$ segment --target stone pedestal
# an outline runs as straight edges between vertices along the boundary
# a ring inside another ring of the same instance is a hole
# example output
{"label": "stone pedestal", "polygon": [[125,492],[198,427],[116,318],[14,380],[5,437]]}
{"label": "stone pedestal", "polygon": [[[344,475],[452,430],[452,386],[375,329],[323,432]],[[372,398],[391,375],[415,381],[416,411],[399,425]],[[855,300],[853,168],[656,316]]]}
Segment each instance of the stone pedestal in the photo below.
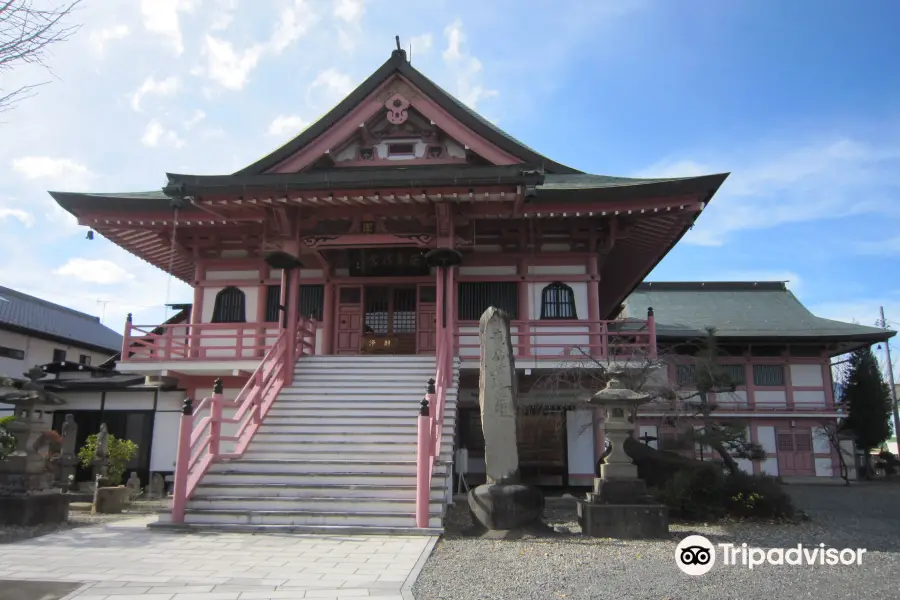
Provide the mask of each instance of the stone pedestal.
{"label": "stone pedestal", "polygon": [[92,514],[100,513],[103,514],[117,514],[122,512],[129,502],[131,494],[131,490],[123,485],[116,487],[101,487],[96,489],[92,510]]}
{"label": "stone pedestal", "polygon": [[540,520],[545,504],[542,492],[535,488],[519,484],[485,484],[472,489],[468,495],[468,505],[476,520],[490,530],[513,530],[533,524]]}
{"label": "stone pedestal", "polygon": [[668,512],[666,506],[658,505],[596,504],[579,500],[577,506],[577,518],[584,535],[592,537],[627,539],[666,539],[670,537],[669,530]]}
{"label": "stone pedestal", "polygon": [[64,494],[57,492],[47,492],[47,493],[28,495],[0,496],[0,525],[28,526],[44,524],[57,524],[66,522],[68,517],[68,499]]}

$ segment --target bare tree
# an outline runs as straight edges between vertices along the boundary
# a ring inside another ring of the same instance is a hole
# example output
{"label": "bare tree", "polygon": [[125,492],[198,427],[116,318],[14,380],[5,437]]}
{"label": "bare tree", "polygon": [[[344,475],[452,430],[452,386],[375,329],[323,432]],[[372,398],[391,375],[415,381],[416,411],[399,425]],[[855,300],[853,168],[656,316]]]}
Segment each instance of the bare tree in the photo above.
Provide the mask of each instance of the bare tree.
{"label": "bare tree", "polygon": [[[765,451],[758,445],[747,439],[746,424],[729,419],[725,422],[714,415],[718,406],[713,398],[720,399],[735,395],[737,382],[732,380],[727,369],[719,363],[719,352],[714,329],[708,329],[706,338],[671,348],[655,357],[639,352],[614,354],[603,360],[597,359],[582,349],[577,348],[565,366],[542,377],[536,382],[534,388],[548,390],[551,396],[546,405],[553,406],[559,403],[553,399],[567,394],[570,398],[569,408],[587,408],[590,395],[606,386],[606,371],[612,363],[627,361],[629,366],[628,387],[650,394],[654,405],[654,412],[661,412],[660,426],[684,430],[683,442],[709,448],[719,456],[730,473],[735,474],[741,470],[735,458],[757,461],[765,458]],[[670,364],[690,366],[690,377],[688,381],[672,381],[668,376]],[[694,357],[688,364],[678,358],[686,355]],[[698,430],[691,426],[698,420],[703,424]],[[683,427],[683,423],[689,423],[691,427]]]}
{"label": "bare tree", "polygon": [[[21,64],[36,64],[49,69],[44,61],[50,46],[68,40],[78,29],[79,25],[67,25],[66,20],[81,0],[0,0],[0,76],[5,75]],[[11,90],[5,89],[0,82],[0,112],[8,111],[25,98],[31,97],[42,83],[21,86]]]}
{"label": "bare tree", "polygon": [[827,440],[830,446],[838,456],[839,462],[840,477],[845,481],[845,485],[850,485],[849,470],[846,457],[853,458],[852,454],[845,450],[841,445],[841,435],[840,426],[837,421],[829,421],[825,422],[821,422],[818,430],[815,435],[821,439]]}

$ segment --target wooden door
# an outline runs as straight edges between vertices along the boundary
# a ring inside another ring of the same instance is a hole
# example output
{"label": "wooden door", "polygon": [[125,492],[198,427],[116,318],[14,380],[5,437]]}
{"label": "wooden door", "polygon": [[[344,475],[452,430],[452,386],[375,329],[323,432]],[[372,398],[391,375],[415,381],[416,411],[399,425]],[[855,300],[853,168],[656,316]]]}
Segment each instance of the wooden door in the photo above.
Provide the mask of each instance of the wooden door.
{"label": "wooden door", "polygon": [[418,289],[419,299],[417,311],[417,353],[433,352],[436,350],[437,317],[436,307],[436,285],[420,285]]}
{"label": "wooden door", "polygon": [[807,432],[795,432],[794,436],[795,468],[798,475],[815,475],[815,468],[814,466],[811,433]]}
{"label": "wooden door", "polygon": [[338,291],[337,322],[335,346],[337,354],[358,354],[361,347],[363,324],[362,287],[358,286],[339,286]]}
{"label": "wooden door", "polygon": [[561,411],[552,413],[522,414],[518,416],[517,434],[520,469],[524,478],[539,483],[548,482],[548,477],[558,481],[560,485],[566,485],[568,472],[565,413]]}

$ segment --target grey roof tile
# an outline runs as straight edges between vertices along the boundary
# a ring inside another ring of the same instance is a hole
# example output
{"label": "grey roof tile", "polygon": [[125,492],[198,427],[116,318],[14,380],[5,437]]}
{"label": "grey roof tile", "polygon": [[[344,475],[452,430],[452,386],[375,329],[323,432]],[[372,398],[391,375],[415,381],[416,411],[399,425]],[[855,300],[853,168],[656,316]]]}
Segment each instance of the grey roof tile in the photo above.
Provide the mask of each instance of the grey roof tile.
{"label": "grey roof tile", "polygon": [[740,338],[832,338],[836,340],[854,338],[886,339],[894,335],[892,331],[817,317],[808,310],[782,282],[644,282],[625,301],[626,315],[634,317],[646,313],[648,307],[653,307],[656,319],[657,335],[663,337],[691,337],[705,334],[708,327],[714,327],[718,336]]}
{"label": "grey roof tile", "polygon": [[77,311],[4,287],[0,285],[0,327],[9,326],[33,332],[37,334],[71,342],[74,345],[83,345],[100,349],[105,349],[115,352],[121,349],[122,339],[121,335],[101,324],[99,318]]}

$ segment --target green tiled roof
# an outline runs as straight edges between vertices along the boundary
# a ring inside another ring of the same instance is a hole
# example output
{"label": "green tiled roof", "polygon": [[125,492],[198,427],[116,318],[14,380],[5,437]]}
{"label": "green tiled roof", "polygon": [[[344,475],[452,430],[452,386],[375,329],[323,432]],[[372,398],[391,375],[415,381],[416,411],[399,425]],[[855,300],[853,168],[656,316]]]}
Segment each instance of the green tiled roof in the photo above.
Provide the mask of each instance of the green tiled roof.
{"label": "green tiled roof", "polygon": [[848,323],[817,317],[806,308],[782,282],[661,282],[657,283],[642,283],[625,302],[627,316],[644,315],[649,307],[654,308],[657,335],[662,338],[688,338],[706,335],[706,328],[713,327],[720,338],[765,338],[816,339],[878,341],[892,337],[895,332],[878,328]]}

